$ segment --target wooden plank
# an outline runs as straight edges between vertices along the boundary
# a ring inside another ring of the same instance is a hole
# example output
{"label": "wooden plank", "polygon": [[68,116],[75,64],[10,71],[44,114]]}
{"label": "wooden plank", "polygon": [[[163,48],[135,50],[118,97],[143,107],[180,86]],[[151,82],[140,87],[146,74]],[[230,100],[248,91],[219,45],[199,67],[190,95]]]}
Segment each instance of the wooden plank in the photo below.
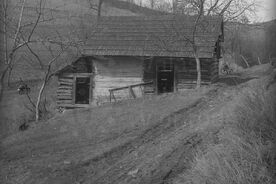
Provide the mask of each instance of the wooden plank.
{"label": "wooden plank", "polygon": [[93,105],[87,104],[69,104],[63,103],[65,104],[61,103],[57,105],[60,107],[75,108],[85,108],[90,107]]}
{"label": "wooden plank", "polygon": [[70,78],[79,77],[87,77],[92,76],[95,74],[93,73],[68,73],[70,74],[66,74],[66,77]]}
{"label": "wooden plank", "polygon": [[65,93],[61,92],[56,94],[59,96],[72,96],[72,95],[71,91],[70,93]]}
{"label": "wooden plank", "polygon": [[57,99],[72,100],[72,96],[70,95],[59,95],[61,96],[57,96]]}
{"label": "wooden plank", "polygon": [[129,86],[129,92],[133,99],[134,98],[135,100],[136,96],[131,86]]}
{"label": "wooden plank", "polygon": [[59,100],[72,100],[73,99],[72,96],[57,96],[56,99]]}
{"label": "wooden plank", "polygon": [[122,87],[114,88],[115,89],[110,89],[110,91],[116,91],[124,89],[128,89],[130,86],[130,88],[134,87],[143,86],[150,84],[154,84],[153,83],[151,80],[150,82],[142,83],[131,85],[126,86]]}
{"label": "wooden plank", "polygon": [[110,94],[116,103],[116,99],[113,91],[110,91]]}
{"label": "wooden plank", "polygon": [[[188,73],[184,74],[185,73],[181,74],[177,74],[177,78],[181,79],[190,78],[196,78],[197,76],[197,74],[186,74]],[[210,74],[209,74],[204,73],[200,75],[203,77],[209,78],[210,76]]]}
{"label": "wooden plank", "polygon": [[58,105],[59,104],[61,103],[68,104],[72,104],[72,100],[57,100]]}
{"label": "wooden plank", "polygon": [[70,79],[60,78],[59,77],[58,82],[62,82],[73,83],[73,79]]}
{"label": "wooden plank", "polygon": [[70,91],[59,90],[58,92],[57,90],[57,94],[68,94],[72,95],[73,93]]}
{"label": "wooden plank", "polygon": [[60,86],[59,85],[58,90],[72,90],[73,88],[73,86]]}
{"label": "wooden plank", "polygon": [[71,82],[58,82],[59,87],[61,85],[67,85],[72,86],[74,84]]}
{"label": "wooden plank", "polygon": [[76,91],[76,76],[74,76],[73,80],[73,84],[72,95],[73,99],[72,102],[75,103],[76,101],[76,93],[75,95]]}
{"label": "wooden plank", "polygon": [[72,77],[66,75],[70,74],[72,73],[64,73],[64,74],[60,76],[60,78],[67,79],[72,79]]}
{"label": "wooden plank", "polygon": [[70,92],[59,91],[55,94],[60,95],[71,95],[71,97],[73,93],[69,91]]}
{"label": "wooden plank", "polygon": [[63,102],[67,100],[68,100],[69,103],[69,100],[71,104],[72,102],[72,98],[57,98],[57,102]]}
{"label": "wooden plank", "polygon": [[90,84],[89,89],[89,103],[90,105],[93,101],[93,94],[94,96],[93,91],[94,85],[93,76],[90,76],[90,81],[89,86]]}

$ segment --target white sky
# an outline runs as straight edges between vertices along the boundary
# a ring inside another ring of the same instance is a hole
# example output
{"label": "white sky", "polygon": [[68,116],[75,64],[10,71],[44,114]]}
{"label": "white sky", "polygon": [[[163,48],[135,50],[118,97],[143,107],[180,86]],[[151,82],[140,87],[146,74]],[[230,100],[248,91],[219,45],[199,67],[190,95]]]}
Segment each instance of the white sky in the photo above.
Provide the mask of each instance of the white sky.
{"label": "white sky", "polygon": [[260,7],[258,8],[259,10],[257,13],[256,11],[257,15],[255,22],[256,21],[266,21],[271,20],[276,18],[276,0],[259,0],[260,2]]}

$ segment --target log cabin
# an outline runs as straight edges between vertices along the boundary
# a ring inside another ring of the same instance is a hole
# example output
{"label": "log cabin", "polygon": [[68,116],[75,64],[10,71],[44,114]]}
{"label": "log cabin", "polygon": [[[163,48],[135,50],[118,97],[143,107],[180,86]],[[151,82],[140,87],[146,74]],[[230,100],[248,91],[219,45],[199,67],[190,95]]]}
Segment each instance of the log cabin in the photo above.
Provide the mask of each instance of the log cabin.
{"label": "log cabin", "polygon": [[115,101],[130,98],[135,98],[147,95],[174,92],[194,88],[196,84],[197,74],[194,54],[196,53],[200,59],[201,65],[202,81],[202,85],[207,85],[214,82],[218,79],[218,66],[223,38],[223,19],[219,16],[203,16],[196,22],[197,16],[177,15],[147,16],[101,17],[91,32],[89,39],[82,47],[82,56],[77,60],[71,64],[63,68],[56,73],[58,78],[57,101],[58,106],[63,107],[84,107],[109,101]]}

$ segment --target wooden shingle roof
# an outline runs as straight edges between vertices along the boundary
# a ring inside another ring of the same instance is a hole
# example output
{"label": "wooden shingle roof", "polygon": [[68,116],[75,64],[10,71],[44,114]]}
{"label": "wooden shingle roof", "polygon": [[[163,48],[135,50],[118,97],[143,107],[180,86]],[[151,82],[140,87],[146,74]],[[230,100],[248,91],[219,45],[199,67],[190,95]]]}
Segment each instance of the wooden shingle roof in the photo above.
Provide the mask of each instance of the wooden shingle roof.
{"label": "wooden shingle roof", "polygon": [[193,33],[196,26],[195,37],[195,42],[199,52],[199,57],[204,58],[211,58],[213,55],[216,43],[222,33],[222,18],[217,16],[203,16],[195,27],[196,16],[174,15],[163,15],[161,16],[156,16],[148,17],[144,16],[120,17],[101,17],[96,27],[92,30],[92,35],[89,40],[85,45],[83,50],[85,55],[95,55],[118,56],[154,56],[177,57],[193,57],[192,46],[191,42]]}

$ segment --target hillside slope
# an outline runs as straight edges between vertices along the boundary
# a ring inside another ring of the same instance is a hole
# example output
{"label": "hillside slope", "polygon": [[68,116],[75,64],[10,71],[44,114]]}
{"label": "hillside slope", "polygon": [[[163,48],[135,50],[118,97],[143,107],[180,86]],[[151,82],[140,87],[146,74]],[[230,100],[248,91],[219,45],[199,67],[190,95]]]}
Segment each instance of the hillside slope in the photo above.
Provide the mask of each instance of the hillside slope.
{"label": "hillside slope", "polygon": [[[58,42],[61,40],[64,42],[71,41],[80,46],[80,43],[85,41],[91,33],[90,28],[93,27],[96,20],[97,11],[90,8],[89,3],[85,0],[47,0],[43,9],[43,17],[41,20],[51,20],[38,24],[38,26],[34,32],[33,40],[52,40]],[[11,81],[18,81],[20,77],[26,80],[30,80],[40,78],[42,78],[45,67],[42,70],[36,59],[25,46],[16,53],[14,68],[11,77]],[[129,3],[116,0],[105,0],[102,6],[101,15],[104,16],[134,16],[157,15],[163,14],[161,12],[142,7]],[[31,23],[36,21],[37,15],[38,0],[27,0],[22,20],[22,25]],[[71,48],[62,55],[54,65],[53,69],[54,71],[59,68],[76,60],[80,56],[80,52],[75,48]],[[52,58],[51,52],[47,48],[48,44],[44,45],[40,43],[31,43],[31,47],[41,59],[45,66]],[[20,1],[16,0],[12,0],[9,7],[8,16],[12,20],[9,26],[9,28],[17,25],[18,17],[20,13],[21,7]],[[32,26],[27,26],[22,29],[23,34],[28,35]],[[52,49],[54,54],[59,53],[59,48],[56,44],[52,44]],[[3,48],[0,46],[0,59],[4,56]],[[14,29],[10,29],[9,32],[14,32]],[[0,66],[0,72],[4,67]]]}
{"label": "hillside slope", "polygon": [[[1,162],[2,170],[0,178],[1,183],[22,183],[49,184],[56,183],[60,184],[71,183],[142,183],[146,184],[165,183],[183,183],[187,182],[184,177],[193,166],[192,161],[198,150],[204,151],[212,145],[222,144],[220,138],[226,127],[234,123],[230,123],[238,113],[239,106],[246,103],[246,98],[253,98],[258,91],[263,95],[271,98],[270,102],[275,102],[276,83],[275,72],[267,66],[253,68],[241,74],[241,78],[249,80],[239,80],[244,83],[239,84],[237,79],[225,78],[216,85],[198,90],[187,91],[182,93],[165,95],[149,98],[111,104],[96,108],[68,111],[32,128],[28,131],[9,136],[1,142]],[[262,112],[270,114],[276,110],[272,108],[271,111]],[[268,109],[264,105],[262,109]],[[271,119],[272,123],[276,120]]]}
{"label": "hillside slope", "polygon": [[[0,105],[0,137],[6,136],[18,131],[18,127],[23,123],[33,120],[33,115],[26,107],[30,107],[30,103],[25,95],[20,95],[14,90],[20,85],[19,81],[21,77],[31,89],[30,97],[35,103],[38,92],[41,85],[41,80],[44,76],[45,66],[52,58],[52,54],[57,54],[61,48],[55,44],[51,44],[51,51],[47,48],[49,45],[46,41],[46,45],[33,43],[30,46],[42,60],[42,66],[39,65],[36,57],[32,55],[26,47],[22,48],[16,52],[13,68],[11,75],[11,85],[5,89],[3,100]],[[38,25],[37,29],[35,29],[33,40],[41,39],[66,42],[71,41],[80,45],[81,42],[86,40],[92,34],[90,30],[94,25],[97,13],[95,10],[91,10],[86,0],[47,0],[45,6],[43,18],[48,19],[53,18],[53,20],[44,22]],[[137,6],[130,3],[113,0],[106,0],[102,8],[102,16],[129,16],[156,15],[162,13],[150,9]],[[52,70],[55,71],[76,60],[80,55],[79,49],[71,48],[65,51],[52,66]],[[37,14],[36,9],[38,0],[27,0],[22,20],[23,24],[35,21]],[[55,97],[57,82],[54,78],[47,87],[45,94],[47,101],[47,106],[50,113],[54,113],[56,104]],[[13,19],[11,25],[16,25],[21,5],[18,0],[11,0],[9,8],[9,14]],[[30,27],[25,27],[21,30],[25,33],[30,31]],[[4,56],[2,47],[0,45],[0,60]],[[0,61],[0,72],[5,68]],[[15,30],[10,30],[11,33]],[[0,36],[2,39],[1,31]]]}

